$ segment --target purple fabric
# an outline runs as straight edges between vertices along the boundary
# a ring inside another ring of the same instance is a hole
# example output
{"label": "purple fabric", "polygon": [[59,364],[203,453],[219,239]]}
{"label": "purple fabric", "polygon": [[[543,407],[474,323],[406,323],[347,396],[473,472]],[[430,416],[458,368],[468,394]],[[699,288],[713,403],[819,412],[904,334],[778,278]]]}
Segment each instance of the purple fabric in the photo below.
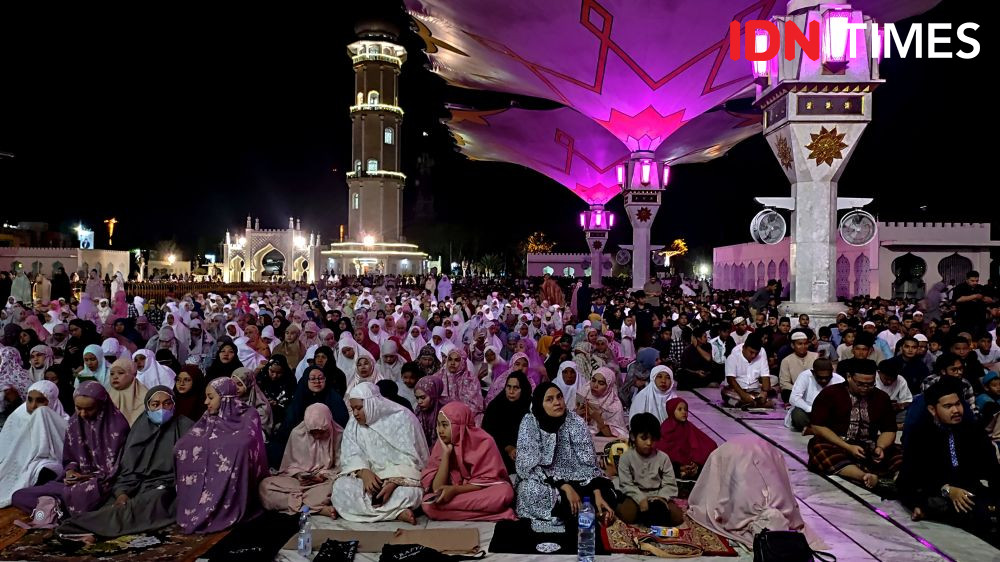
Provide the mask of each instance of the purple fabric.
{"label": "purple fabric", "polygon": [[267,460],[259,416],[256,410],[238,398],[236,384],[231,378],[219,378],[211,381],[210,387],[222,397],[219,411],[214,415],[206,411],[190,430],[175,445],[177,493],[177,522],[185,533],[209,533],[227,529],[236,523],[259,515],[258,484],[268,473]]}
{"label": "purple fabric", "polygon": [[100,383],[88,381],[81,384],[74,393],[74,397],[86,397],[97,401],[97,414],[93,420],[86,420],[75,414],[70,418],[63,454],[64,470],[72,470],[84,474],[92,474],[93,478],[74,485],[66,485],[63,494],[63,500],[72,515],[85,513],[98,507],[108,498],[129,431],[129,423],[111,401],[108,392]]}
{"label": "purple fabric", "polygon": [[437,433],[436,429],[438,414],[441,408],[453,399],[443,396],[445,386],[443,380],[440,375],[432,375],[421,378],[415,386],[415,389],[423,392],[431,399],[431,407],[428,411],[417,407],[416,414],[426,437],[428,441],[428,445],[432,446],[437,439]]}

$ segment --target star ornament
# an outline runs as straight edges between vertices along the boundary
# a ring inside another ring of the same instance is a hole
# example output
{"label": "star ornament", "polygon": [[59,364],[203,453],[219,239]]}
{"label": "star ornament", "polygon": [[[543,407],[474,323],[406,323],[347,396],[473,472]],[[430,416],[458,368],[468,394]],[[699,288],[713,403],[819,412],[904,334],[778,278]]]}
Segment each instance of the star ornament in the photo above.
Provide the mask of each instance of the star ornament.
{"label": "star ornament", "polygon": [[652,215],[651,210],[645,207],[641,207],[636,214],[637,219],[641,222],[646,222],[650,220]]}
{"label": "star ornament", "polygon": [[811,151],[808,157],[810,159],[815,159],[817,166],[823,163],[831,166],[834,159],[843,159],[842,150],[848,146],[843,140],[847,133],[838,134],[836,126],[829,132],[825,127],[821,127],[820,133],[816,134],[810,133],[812,142],[804,147]]}

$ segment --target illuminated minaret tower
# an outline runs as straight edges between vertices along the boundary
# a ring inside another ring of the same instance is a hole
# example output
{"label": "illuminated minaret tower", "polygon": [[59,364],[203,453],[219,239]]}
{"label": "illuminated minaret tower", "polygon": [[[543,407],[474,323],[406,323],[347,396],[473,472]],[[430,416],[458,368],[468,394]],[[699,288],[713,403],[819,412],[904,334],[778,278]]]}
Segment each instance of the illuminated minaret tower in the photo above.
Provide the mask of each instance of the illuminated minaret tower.
{"label": "illuminated minaret tower", "polygon": [[349,189],[348,212],[348,237],[352,242],[401,242],[403,190],[406,177],[401,173],[400,146],[400,130],[403,112],[398,103],[398,77],[406,55],[405,49],[397,43],[398,30],[383,22],[364,22],[354,28],[358,39],[348,46],[355,73],[354,104],[350,108],[352,123],[352,170],[346,174]]}

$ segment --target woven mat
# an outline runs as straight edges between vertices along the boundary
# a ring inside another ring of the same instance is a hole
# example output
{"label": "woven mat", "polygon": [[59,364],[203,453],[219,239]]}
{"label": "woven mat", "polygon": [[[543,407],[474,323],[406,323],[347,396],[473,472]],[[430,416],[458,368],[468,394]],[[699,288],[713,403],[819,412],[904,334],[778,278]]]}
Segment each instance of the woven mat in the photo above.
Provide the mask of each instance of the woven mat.
{"label": "woven mat", "polygon": [[29,516],[23,512],[13,506],[0,509],[0,551],[21,539],[28,532],[14,524],[14,520],[28,520]]}
{"label": "woven mat", "polygon": [[[60,541],[52,530],[34,530],[23,535],[12,544],[5,544],[0,553],[0,560],[30,560],[40,562],[94,562],[97,558],[104,562],[132,562],[140,559],[144,562],[193,562],[229,533],[225,531],[206,535],[184,535],[176,525],[158,532],[128,535],[86,546],[81,543]],[[0,525],[7,519],[0,517]],[[6,535],[6,530],[1,530],[0,534]],[[10,527],[18,528],[11,521]]]}
{"label": "woven mat", "polygon": [[[697,547],[703,556],[738,556],[737,552],[729,544],[728,540],[693,521],[685,515],[685,522],[680,528],[680,536],[672,539],[658,539],[658,547],[676,556],[685,556],[693,554],[691,546]],[[609,527],[601,527],[601,537],[605,547],[609,552],[624,554],[643,554],[638,545],[638,539],[650,532],[649,528],[637,525],[628,525],[619,520]]]}

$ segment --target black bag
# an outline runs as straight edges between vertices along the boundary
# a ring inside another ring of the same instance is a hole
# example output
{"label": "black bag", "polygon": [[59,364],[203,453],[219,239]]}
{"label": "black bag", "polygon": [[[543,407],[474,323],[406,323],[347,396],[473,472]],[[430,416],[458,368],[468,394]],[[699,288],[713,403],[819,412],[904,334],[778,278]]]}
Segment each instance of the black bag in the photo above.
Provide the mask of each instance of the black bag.
{"label": "black bag", "polygon": [[314,559],[314,562],[353,562],[358,549],[359,541],[355,540],[347,541],[338,541],[331,539],[327,539],[321,546],[318,553]]}
{"label": "black bag", "polygon": [[832,554],[815,551],[811,549],[802,533],[793,531],[770,531],[765,529],[754,537],[753,549],[754,553],[754,562],[812,562],[816,560],[823,562],[836,562],[836,557]]}
{"label": "black bag", "polygon": [[446,555],[434,549],[422,545],[412,544],[402,544],[398,545],[390,544],[385,544],[378,562],[439,562],[452,561],[475,560],[481,559],[486,555],[485,551],[479,552],[476,556]]}

